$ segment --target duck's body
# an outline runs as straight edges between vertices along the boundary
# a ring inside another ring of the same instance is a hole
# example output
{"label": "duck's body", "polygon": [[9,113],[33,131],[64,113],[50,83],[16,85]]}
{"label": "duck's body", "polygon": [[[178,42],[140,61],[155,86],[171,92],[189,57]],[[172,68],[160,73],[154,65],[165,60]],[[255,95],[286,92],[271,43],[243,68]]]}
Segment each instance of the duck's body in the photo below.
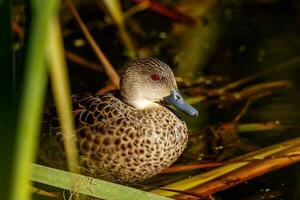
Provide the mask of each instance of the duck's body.
{"label": "duck's body", "polygon": [[[142,98],[142,92],[135,89],[128,91],[128,84],[136,84],[140,80],[135,80],[131,83],[130,74],[125,77],[130,79],[122,79],[121,84],[121,93],[120,97],[113,94],[108,94],[95,96],[91,95],[79,95],[72,97],[73,105],[73,115],[75,120],[77,143],[79,154],[80,170],[83,174],[115,182],[129,183],[142,181],[155,175],[161,172],[161,170],[171,165],[182,153],[186,145],[188,137],[185,123],[181,120],[170,110],[151,100],[151,98],[156,99],[160,94],[166,91],[167,95],[163,94],[163,98],[168,95],[176,98],[181,101],[180,96],[173,92],[165,90],[160,91],[161,87],[170,88],[177,87],[174,77],[166,80],[166,87],[161,79],[160,87],[156,87],[157,77],[154,80],[152,69],[156,70],[155,73],[163,74],[164,72],[158,72],[150,61],[146,59],[140,59],[127,68],[131,74],[136,63],[140,64],[147,69],[145,74],[150,73],[151,79],[156,83],[152,85],[145,81],[145,85],[142,86],[145,92],[149,91],[154,95],[145,94],[148,98]],[[57,115],[53,106],[45,115],[43,125],[43,130],[41,136],[39,157],[54,167],[65,168],[65,157],[63,145],[63,136],[61,132]],[[170,68],[163,66],[158,66],[169,73]],[[182,107],[183,110],[191,111],[191,107]],[[151,91],[158,88],[158,93]],[[155,63],[159,62],[162,65],[160,61],[154,59]],[[144,102],[150,102],[145,107]]]}
{"label": "duck's body", "polygon": [[[179,119],[170,111],[166,108],[159,105],[150,109],[139,110],[132,107],[123,102],[112,94],[96,96],[89,95],[85,96],[73,96],[74,110],[73,115],[76,122],[76,128],[77,144],[80,155],[80,170],[83,174],[115,182],[136,182],[144,180],[157,174],[163,169],[171,165],[182,153],[186,145],[188,137],[185,123]],[[64,168],[65,160],[62,137],[59,127],[54,127],[58,125],[57,118],[52,111],[52,117],[47,116],[48,120],[44,122],[44,127],[41,144],[43,147],[47,146],[41,154],[41,158],[51,164],[57,167]]]}

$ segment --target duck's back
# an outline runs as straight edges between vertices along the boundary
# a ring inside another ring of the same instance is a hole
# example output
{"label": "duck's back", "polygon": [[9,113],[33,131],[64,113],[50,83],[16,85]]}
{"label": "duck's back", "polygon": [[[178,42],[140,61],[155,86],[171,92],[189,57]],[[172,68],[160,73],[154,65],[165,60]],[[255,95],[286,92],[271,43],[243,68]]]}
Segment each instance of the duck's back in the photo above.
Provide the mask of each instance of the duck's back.
{"label": "duck's back", "polygon": [[[185,148],[187,141],[187,132],[186,125],[171,112],[167,108],[160,106],[154,108],[142,110],[137,110],[123,102],[113,94],[106,94],[97,96],[87,95],[73,96],[73,115],[75,120],[77,143],[79,154],[80,169],[83,174],[115,182],[135,182],[144,180],[159,173],[163,169],[169,166],[175,161]],[[54,106],[45,113],[40,143],[39,157],[52,166],[60,168],[65,168],[65,157],[63,145],[63,139],[56,112]]]}

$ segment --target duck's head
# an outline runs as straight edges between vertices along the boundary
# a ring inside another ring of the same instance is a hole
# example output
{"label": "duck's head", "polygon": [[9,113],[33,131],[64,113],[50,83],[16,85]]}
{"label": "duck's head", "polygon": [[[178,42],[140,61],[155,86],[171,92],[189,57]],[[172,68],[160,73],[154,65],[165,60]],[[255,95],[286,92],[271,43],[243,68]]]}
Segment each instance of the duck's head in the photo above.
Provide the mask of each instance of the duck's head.
{"label": "duck's head", "polygon": [[137,109],[144,109],[158,105],[155,103],[164,100],[168,103],[174,106],[184,112],[190,115],[194,116],[198,116],[198,111],[194,108],[185,102],[178,90],[175,78],[173,73],[169,66],[157,59],[153,58],[138,58],[129,63],[125,68],[121,80],[120,86],[121,94],[125,102],[126,102]]}

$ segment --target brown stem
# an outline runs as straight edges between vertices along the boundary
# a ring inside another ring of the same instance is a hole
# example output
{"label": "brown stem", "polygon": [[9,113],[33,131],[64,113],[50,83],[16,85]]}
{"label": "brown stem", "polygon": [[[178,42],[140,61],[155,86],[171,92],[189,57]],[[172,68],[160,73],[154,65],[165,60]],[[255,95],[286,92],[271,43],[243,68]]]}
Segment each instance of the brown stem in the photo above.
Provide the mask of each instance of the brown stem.
{"label": "brown stem", "polygon": [[85,67],[92,70],[97,71],[101,71],[101,66],[98,64],[90,61],[70,51],[65,51],[65,56],[66,54],[67,59],[77,64]]}
{"label": "brown stem", "polygon": [[[275,170],[295,163],[300,161],[300,155],[296,154],[291,156],[283,156],[284,155],[292,154],[300,151],[300,146],[296,146],[284,151],[278,153],[277,156],[281,156],[275,158],[263,160],[258,160],[250,163],[238,169],[224,175],[211,181],[188,190],[188,192],[202,196],[210,195],[217,192],[227,189],[241,183],[256,177]],[[193,196],[181,195],[181,194],[176,196],[176,198],[184,199],[189,198],[194,198]]]}
{"label": "brown stem", "polygon": [[163,170],[161,173],[170,173],[186,171],[190,170],[199,169],[207,168],[216,167],[223,165],[225,163],[217,162],[213,162],[211,163],[206,163],[196,164],[192,164],[182,165],[172,166]]}
{"label": "brown stem", "polygon": [[96,42],[85,24],[80,16],[71,0],[66,0],[66,2],[72,14],[76,20],[79,26],[87,40],[93,49],[100,62],[102,63],[105,71],[108,76],[114,85],[115,87],[119,88],[120,77],[119,76],[107,58]]}
{"label": "brown stem", "polygon": [[242,117],[247,111],[252,102],[252,100],[254,99],[250,98],[243,107],[242,109],[236,117],[234,118],[233,123],[235,123],[239,122]]}
{"label": "brown stem", "polygon": [[276,122],[269,122],[255,123],[239,124],[237,128],[238,132],[253,132],[262,131],[277,130],[281,130],[287,127],[282,125],[281,125],[279,121],[274,121]]}
{"label": "brown stem", "polygon": [[[162,188],[177,190],[182,190],[194,193],[195,192],[201,196],[214,193],[225,189],[255,177],[274,170],[294,163],[300,161],[300,137],[261,149],[255,151],[235,158],[229,161],[231,163],[191,177],[163,186]],[[170,197],[178,194],[174,192],[161,191],[159,187],[151,192]],[[238,177],[237,179],[231,180],[232,177]]]}
{"label": "brown stem", "polygon": [[285,80],[281,80],[283,81],[275,81],[266,83],[258,84],[251,86],[246,88],[241,91],[233,93],[232,96],[235,99],[243,99],[247,98],[251,96],[257,95],[257,94],[280,89],[288,87],[290,84],[290,82]]}
{"label": "brown stem", "polygon": [[130,0],[134,3],[143,3],[147,2],[149,6],[148,8],[154,12],[158,14],[173,20],[174,21],[183,23],[194,24],[192,25],[196,24],[196,20],[192,17],[175,9],[168,6],[162,3],[152,0]]}
{"label": "brown stem", "polygon": [[179,172],[192,170],[199,169],[204,169],[222,166],[232,164],[234,164],[246,162],[250,162],[266,160],[282,158],[289,158],[292,156],[300,156],[300,154],[296,152],[296,154],[287,155],[283,155],[277,156],[267,157],[264,159],[251,159],[239,160],[223,162],[216,162],[206,163],[194,164],[178,165],[172,166],[163,170],[161,173],[163,174]]}

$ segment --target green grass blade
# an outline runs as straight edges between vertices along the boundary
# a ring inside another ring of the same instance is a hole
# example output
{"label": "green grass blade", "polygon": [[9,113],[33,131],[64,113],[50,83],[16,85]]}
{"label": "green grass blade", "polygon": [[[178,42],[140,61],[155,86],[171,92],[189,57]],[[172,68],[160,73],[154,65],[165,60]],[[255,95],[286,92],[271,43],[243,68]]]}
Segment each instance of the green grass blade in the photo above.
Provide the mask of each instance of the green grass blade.
{"label": "green grass blade", "polygon": [[68,165],[69,170],[72,172],[79,173],[78,160],[78,155],[75,138],[76,138],[73,119],[71,115],[72,106],[70,96],[70,91],[68,79],[67,66],[65,59],[62,36],[58,17],[52,17],[50,24],[49,35],[47,52],[51,78],[52,88],[61,125],[64,136],[64,143]]}
{"label": "green grass blade", "polygon": [[68,172],[35,164],[32,165],[33,169],[32,180],[41,183],[64,189],[69,190],[75,191],[79,193],[96,197],[103,199],[107,199],[114,200],[114,199],[121,200],[165,200],[170,199],[165,197],[148,192],[128,187],[105,181]]}
{"label": "green grass blade", "polygon": [[32,14],[32,19],[28,37],[28,43],[27,56],[25,59],[25,69],[23,89],[20,101],[16,132],[17,136],[15,149],[13,169],[12,188],[11,194],[13,200],[29,200],[31,195],[30,190],[31,164],[35,158],[36,140],[37,142],[38,133],[40,125],[40,121],[44,99],[44,95],[46,87],[47,77],[47,70],[45,64],[45,49],[50,17],[56,14],[58,1],[56,0],[47,1],[39,0],[31,0]]}

